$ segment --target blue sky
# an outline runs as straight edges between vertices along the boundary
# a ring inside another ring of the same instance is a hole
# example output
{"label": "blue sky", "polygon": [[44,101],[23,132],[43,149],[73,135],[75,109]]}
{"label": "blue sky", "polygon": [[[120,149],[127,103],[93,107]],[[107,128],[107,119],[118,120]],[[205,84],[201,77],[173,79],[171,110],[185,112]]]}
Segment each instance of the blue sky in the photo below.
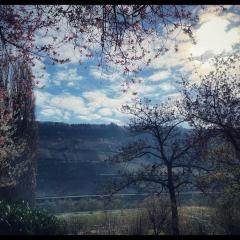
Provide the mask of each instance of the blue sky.
{"label": "blue sky", "polygon": [[[200,21],[194,32],[197,44],[193,45],[184,34],[179,34],[178,39],[180,43],[178,53],[174,52],[174,43],[170,42],[168,44],[171,50],[164,55],[154,61],[136,76],[142,83],[133,84],[127,92],[123,92],[124,87],[123,85],[127,77],[121,73],[121,69],[116,69],[111,72],[98,68],[95,59],[91,61],[84,59],[82,65],[79,64],[79,55],[76,53],[71,45],[67,45],[60,49],[62,56],[71,58],[71,62],[63,65],[48,65],[45,61],[41,62],[37,60],[34,72],[39,82],[39,87],[34,90],[36,98],[36,115],[38,121],[53,121],[69,123],[102,123],[107,124],[111,122],[122,125],[127,123],[129,117],[120,112],[121,105],[132,102],[136,97],[135,92],[138,92],[138,97],[148,97],[155,102],[160,102],[169,97],[172,99],[180,98],[176,81],[180,79],[181,75],[189,74],[193,82],[197,82],[196,76],[190,74],[195,65],[200,73],[206,73],[212,68],[208,60],[215,55],[222,53],[227,54],[239,50],[240,28],[240,23],[239,6],[228,6],[228,11],[222,15],[215,12],[200,14]],[[192,63],[187,59],[192,55],[193,59]]]}

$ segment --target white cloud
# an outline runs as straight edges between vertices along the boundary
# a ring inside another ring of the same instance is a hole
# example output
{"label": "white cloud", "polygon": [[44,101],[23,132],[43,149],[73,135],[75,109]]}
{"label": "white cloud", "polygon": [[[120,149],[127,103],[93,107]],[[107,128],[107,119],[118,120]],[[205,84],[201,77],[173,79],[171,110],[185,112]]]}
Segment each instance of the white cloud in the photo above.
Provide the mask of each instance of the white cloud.
{"label": "white cloud", "polygon": [[94,121],[102,118],[101,117],[101,116],[97,114],[88,114],[87,116],[85,115],[78,115],[77,118],[85,121]]}
{"label": "white cloud", "polygon": [[51,94],[44,92],[43,92],[39,90],[35,90],[34,93],[36,100],[36,105],[39,106],[45,105],[51,96]]}
{"label": "white cloud", "polygon": [[46,71],[45,66],[42,59],[42,61],[41,61],[35,58],[33,60],[34,65],[33,69],[33,73],[35,76],[35,81],[37,85],[36,86],[40,88],[41,88],[47,85],[49,81],[49,78],[50,74]]}
{"label": "white cloud", "polygon": [[219,54],[223,52],[223,51],[227,52],[231,52],[233,50],[233,46],[237,43],[239,42],[240,36],[240,29],[238,28],[233,28],[227,31],[227,28],[230,23],[231,22],[227,19],[222,17],[214,17],[209,19],[209,18],[205,19],[200,28],[195,32],[197,44],[192,46],[189,50],[189,52],[193,54],[193,56],[198,56],[202,55],[208,51],[210,51],[214,54]]}
{"label": "white cloud", "polygon": [[[59,116],[65,117],[69,117],[70,113],[76,115],[82,114],[85,115],[89,114],[92,111],[86,107],[84,102],[81,97],[75,96],[68,94],[55,95],[37,90],[36,92],[35,90],[36,103],[41,109],[40,113],[44,115],[45,116],[49,116],[54,114],[55,113]],[[69,112],[69,114],[66,114],[66,112]]]}
{"label": "white cloud", "polygon": [[62,44],[58,51],[59,53],[59,58],[64,59],[68,59],[71,61],[68,63],[78,63],[78,65],[80,61],[82,62],[86,60],[87,59],[86,55],[89,53],[88,51],[83,49],[81,53],[77,48],[75,50],[74,45],[74,44],[70,42],[69,42]]}
{"label": "white cloud", "polygon": [[[49,117],[59,121],[73,119],[79,119],[84,121],[88,121],[109,122],[120,122],[119,118],[120,119],[125,116],[119,110],[123,104],[130,100],[129,97],[123,94],[113,98],[109,96],[103,91],[98,90],[94,91],[84,92],[83,95],[84,99],[78,96],[75,96],[68,93],[64,93],[60,95],[55,95],[42,91],[36,90],[35,93],[36,99],[36,103],[39,109],[40,114],[44,117]],[[111,121],[106,119],[111,117]]]}
{"label": "white cloud", "polygon": [[41,111],[41,114],[45,116],[46,117],[55,117],[53,116],[58,117],[62,117],[62,113],[60,109],[49,107],[44,109]]}
{"label": "white cloud", "polygon": [[153,74],[146,79],[152,81],[157,81],[165,79],[169,77],[170,76],[170,72],[166,70],[162,71],[160,71]]}
{"label": "white cloud", "polygon": [[98,112],[100,115],[105,116],[112,116],[113,113],[112,112],[109,108],[101,108]]}
{"label": "white cloud", "polygon": [[81,97],[65,94],[61,95],[53,96],[50,100],[49,104],[55,107],[57,107],[63,110],[67,110],[75,114],[89,114],[90,112],[90,111],[86,106],[85,108],[85,104]]}
{"label": "white cloud", "polygon": [[73,87],[77,85],[73,82],[68,82],[67,85],[69,87]]}
{"label": "white cloud", "polygon": [[58,70],[56,74],[54,74],[53,79],[53,83],[56,85],[60,86],[62,82],[66,81],[68,86],[75,86],[77,81],[79,81],[83,80],[83,78],[82,76],[78,74],[77,68],[76,67],[74,68],[66,68],[62,70]]}
{"label": "white cloud", "polygon": [[123,78],[120,74],[119,72],[111,73],[107,73],[100,69],[95,67],[92,67],[90,70],[90,76],[91,74],[94,78],[98,79],[102,79],[107,80],[113,82],[117,80],[119,81],[123,80]]}
{"label": "white cloud", "polygon": [[180,100],[182,97],[181,93],[177,92],[175,93],[168,94],[163,97],[168,98],[170,98],[172,100]]}
{"label": "white cloud", "polygon": [[164,91],[170,91],[175,90],[175,88],[171,83],[165,82],[167,83],[163,83],[159,85],[159,88]]}
{"label": "white cloud", "polygon": [[[171,68],[180,67],[188,71],[194,67],[192,63],[189,63],[188,59],[193,53],[193,57],[198,57],[198,61],[200,65],[202,60],[200,61],[199,57],[204,57],[205,61],[214,56],[223,52],[228,53],[233,52],[233,48],[235,44],[239,43],[240,35],[240,30],[239,26],[240,20],[240,15],[230,12],[228,12],[220,16],[218,11],[209,10],[211,11],[205,11],[199,15],[200,19],[199,23],[195,29],[193,29],[193,35],[197,43],[198,44],[194,45],[187,36],[185,33],[180,33],[177,38],[178,46],[178,50],[176,53],[174,49],[175,42],[168,42],[169,51],[162,56],[153,60],[149,67],[154,69],[165,68]],[[216,5],[212,8],[215,10]],[[210,6],[207,8],[211,8]]]}
{"label": "white cloud", "polygon": [[78,75],[77,70],[77,68],[71,68],[66,71],[60,71],[58,72],[56,77],[60,80],[65,81],[69,80],[67,79],[74,80],[82,80],[83,78],[82,76]]}
{"label": "white cloud", "polygon": [[118,110],[121,108],[122,104],[126,103],[130,101],[129,97],[127,94],[115,95],[114,97],[108,96],[105,92],[100,90],[95,90],[97,91],[91,91],[85,92],[82,94],[83,96],[87,101],[86,105],[90,108],[92,109],[103,108],[107,108],[111,110],[109,111]]}

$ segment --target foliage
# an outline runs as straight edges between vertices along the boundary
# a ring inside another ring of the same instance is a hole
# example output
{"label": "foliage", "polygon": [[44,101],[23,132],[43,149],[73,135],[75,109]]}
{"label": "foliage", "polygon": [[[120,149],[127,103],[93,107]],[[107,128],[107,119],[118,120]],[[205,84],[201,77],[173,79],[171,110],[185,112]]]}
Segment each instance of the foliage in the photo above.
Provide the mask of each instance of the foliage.
{"label": "foliage", "polygon": [[[0,46],[4,54],[8,55],[10,61],[14,61],[19,54],[33,64],[33,58],[41,59],[46,54],[53,63],[63,63],[69,61],[69,59],[61,57],[59,50],[64,44],[72,44],[77,51],[81,61],[83,58],[90,58],[95,54],[102,53],[99,63],[109,62],[113,62],[124,66],[126,71],[130,70],[130,65],[135,66],[131,63],[141,60],[146,63],[150,62],[152,58],[156,58],[168,50],[164,43],[168,39],[175,39],[180,31],[192,38],[192,28],[198,21],[198,16],[192,12],[192,8],[188,6],[176,5],[67,5],[63,6],[53,5],[0,5],[1,26],[0,31]],[[149,60],[148,54],[151,50],[145,42],[157,40],[159,44],[154,50]],[[37,41],[38,37],[42,38],[47,37],[51,40],[46,43],[43,41]]]}
{"label": "foliage", "polygon": [[[0,174],[1,172],[0,186],[3,187],[15,186],[21,177],[27,172],[30,177],[34,173],[34,146],[35,142],[34,108],[34,101],[32,89],[32,84],[30,79],[31,75],[31,72],[27,64],[20,59],[11,64],[5,59],[6,63],[6,67],[0,69],[0,135],[1,133],[0,142]],[[35,182],[34,175],[27,184],[30,186],[34,186]]]}
{"label": "foliage", "polygon": [[0,234],[16,234],[20,235],[24,234],[37,235],[48,234],[46,235],[59,234],[64,234],[63,222],[59,220],[55,217],[46,213],[37,210],[31,209],[28,205],[24,204],[16,204],[10,205],[5,202],[1,201],[0,204]]}
{"label": "foliage", "polygon": [[[11,161],[20,156],[24,149],[25,143],[24,141],[19,144],[16,145],[13,138],[16,129],[16,125],[12,125],[12,113],[7,114],[5,109],[4,108],[0,108],[1,113],[0,124],[0,174],[1,177],[0,182],[0,186],[3,187],[11,185],[16,185],[16,181],[13,167],[13,163]],[[3,94],[5,93],[0,93]]]}

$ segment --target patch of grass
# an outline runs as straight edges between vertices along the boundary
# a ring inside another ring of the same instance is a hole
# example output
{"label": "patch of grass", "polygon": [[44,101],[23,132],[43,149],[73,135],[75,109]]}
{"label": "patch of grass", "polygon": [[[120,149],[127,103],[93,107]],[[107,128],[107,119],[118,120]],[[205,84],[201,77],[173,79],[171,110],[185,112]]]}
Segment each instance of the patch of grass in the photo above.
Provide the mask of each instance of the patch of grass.
{"label": "patch of grass", "polygon": [[179,208],[179,213],[180,231],[182,235],[188,234],[195,235],[218,234],[218,232],[216,232],[216,227],[213,221],[213,217],[215,213],[215,209],[210,207],[194,206],[190,206],[186,207],[183,207]]}
{"label": "patch of grass", "polygon": [[[137,234],[151,235],[154,234],[148,222],[143,208],[136,208],[134,209],[121,209],[109,211],[78,212],[72,213],[56,214],[57,218],[64,220],[66,222],[66,226],[70,234],[97,234],[101,235],[114,234],[124,234],[128,235]],[[207,234],[219,234],[219,233],[213,221],[213,217],[215,213],[215,209],[210,207],[194,206],[185,206],[179,208],[179,213],[180,231],[183,235],[187,234],[194,235],[198,234],[202,235]],[[167,234],[167,232],[162,233],[160,234]]]}
{"label": "patch of grass", "polygon": [[200,215],[204,214],[206,215],[210,215],[214,213],[214,208],[210,207],[200,206],[183,206],[185,207],[180,207],[179,209],[179,213],[184,215],[189,214],[199,215],[200,213]]}
{"label": "patch of grass", "polygon": [[139,219],[139,213],[140,209],[124,209],[108,211],[81,212],[71,213],[57,214],[56,216],[57,218],[65,221],[69,233],[74,234],[95,234],[93,233],[102,234],[125,234],[133,231],[133,226],[137,225],[136,223]]}

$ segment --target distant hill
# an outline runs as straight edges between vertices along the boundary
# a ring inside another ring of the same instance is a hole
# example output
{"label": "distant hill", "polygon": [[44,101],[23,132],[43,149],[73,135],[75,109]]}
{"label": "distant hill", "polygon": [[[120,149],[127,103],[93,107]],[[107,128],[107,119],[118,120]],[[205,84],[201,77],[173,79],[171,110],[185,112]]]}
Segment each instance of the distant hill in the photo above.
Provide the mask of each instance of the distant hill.
{"label": "distant hill", "polygon": [[[121,166],[113,166],[103,161],[121,146],[139,137],[130,135],[126,128],[113,124],[106,125],[84,124],[78,124],[70,125],[62,123],[46,122],[38,122],[38,133],[39,137],[38,142],[37,165],[37,196],[45,196],[79,194],[94,194],[99,193],[103,183],[114,177],[117,177],[117,172]],[[183,127],[182,132],[187,131]]]}
{"label": "distant hill", "polygon": [[105,125],[81,124],[68,125],[63,123],[45,122],[38,122],[38,131],[39,137],[38,141],[37,168],[37,196],[75,194],[92,194],[98,192],[99,187],[106,177],[116,173],[118,169],[104,162],[107,156],[118,147],[130,140],[130,137],[126,129],[113,124]]}

